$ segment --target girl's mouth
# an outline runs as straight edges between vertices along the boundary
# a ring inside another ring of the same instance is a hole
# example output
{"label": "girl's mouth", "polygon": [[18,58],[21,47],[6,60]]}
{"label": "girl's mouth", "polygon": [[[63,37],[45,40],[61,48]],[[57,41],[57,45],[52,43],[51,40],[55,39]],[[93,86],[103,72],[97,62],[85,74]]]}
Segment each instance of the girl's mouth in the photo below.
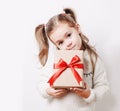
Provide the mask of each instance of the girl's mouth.
{"label": "girl's mouth", "polygon": [[75,47],[75,45],[70,48],[67,49],[69,50],[73,50]]}

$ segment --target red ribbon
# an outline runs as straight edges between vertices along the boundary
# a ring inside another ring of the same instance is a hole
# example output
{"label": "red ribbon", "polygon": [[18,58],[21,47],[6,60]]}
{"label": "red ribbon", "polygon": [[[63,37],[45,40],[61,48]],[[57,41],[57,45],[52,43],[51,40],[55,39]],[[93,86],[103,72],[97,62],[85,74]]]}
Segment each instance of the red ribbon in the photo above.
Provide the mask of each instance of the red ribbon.
{"label": "red ribbon", "polygon": [[82,68],[83,69],[84,68],[83,64],[78,63],[77,65],[77,62],[81,61],[79,57],[76,55],[72,58],[72,59],[70,63],[71,64],[67,64],[64,60],[60,59],[58,63],[54,64],[54,69],[60,69],[49,79],[48,84],[49,82],[51,87],[52,86],[54,82],[62,73],[62,72],[68,68],[70,68],[74,75],[79,85],[80,83],[80,82],[82,79],[80,75],[78,73],[74,68]]}

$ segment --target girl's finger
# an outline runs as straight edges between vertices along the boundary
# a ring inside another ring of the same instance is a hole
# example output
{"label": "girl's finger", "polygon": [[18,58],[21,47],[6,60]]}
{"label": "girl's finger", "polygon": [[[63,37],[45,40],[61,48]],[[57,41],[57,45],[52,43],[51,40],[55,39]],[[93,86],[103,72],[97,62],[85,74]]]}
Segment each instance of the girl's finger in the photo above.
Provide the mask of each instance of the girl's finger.
{"label": "girl's finger", "polygon": [[65,95],[66,94],[68,93],[66,92],[58,92],[54,94],[54,97],[61,97]]}

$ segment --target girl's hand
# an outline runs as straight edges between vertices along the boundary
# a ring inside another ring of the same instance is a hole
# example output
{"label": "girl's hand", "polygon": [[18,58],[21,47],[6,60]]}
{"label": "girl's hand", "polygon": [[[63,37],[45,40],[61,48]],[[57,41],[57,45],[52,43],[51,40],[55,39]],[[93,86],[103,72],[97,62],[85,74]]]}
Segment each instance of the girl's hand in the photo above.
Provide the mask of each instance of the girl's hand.
{"label": "girl's hand", "polygon": [[77,94],[79,96],[84,98],[88,98],[90,95],[90,89],[87,83],[85,81],[84,84],[85,88],[70,88],[70,91]]}
{"label": "girl's hand", "polygon": [[66,89],[57,89],[50,87],[49,86],[46,90],[48,94],[49,95],[53,97],[58,98],[65,96],[68,92],[68,90]]}

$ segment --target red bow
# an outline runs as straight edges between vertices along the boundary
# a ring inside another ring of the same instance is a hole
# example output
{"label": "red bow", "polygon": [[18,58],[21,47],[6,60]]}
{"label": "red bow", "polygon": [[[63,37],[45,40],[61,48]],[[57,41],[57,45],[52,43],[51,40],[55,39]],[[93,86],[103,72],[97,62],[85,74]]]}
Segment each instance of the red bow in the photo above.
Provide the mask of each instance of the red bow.
{"label": "red bow", "polygon": [[83,64],[78,63],[80,64],[75,64],[80,61],[81,61],[79,57],[76,55],[72,58],[72,59],[70,63],[71,64],[67,64],[64,60],[60,59],[58,63],[54,64],[54,69],[60,69],[49,79],[48,84],[49,82],[51,87],[52,86],[54,82],[62,73],[62,72],[68,68],[70,68],[74,75],[79,85],[80,83],[80,82],[82,79],[78,73],[74,68],[82,68],[83,69],[84,68]]}

